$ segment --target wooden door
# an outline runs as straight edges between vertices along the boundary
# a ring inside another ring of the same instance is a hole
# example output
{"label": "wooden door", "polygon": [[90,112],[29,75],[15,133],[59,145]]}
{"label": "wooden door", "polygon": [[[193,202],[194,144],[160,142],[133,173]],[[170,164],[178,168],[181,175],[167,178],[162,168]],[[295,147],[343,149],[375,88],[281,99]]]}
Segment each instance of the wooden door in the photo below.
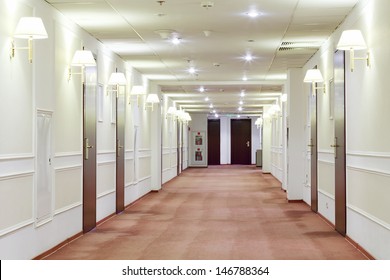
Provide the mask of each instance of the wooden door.
{"label": "wooden door", "polygon": [[208,165],[220,165],[220,120],[218,119],[209,119],[208,122]]}
{"label": "wooden door", "polygon": [[311,207],[312,211],[317,212],[318,210],[318,152],[317,128],[317,90],[312,88],[311,89],[311,102],[310,107],[311,111],[310,115],[311,123],[310,121],[311,131],[310,141],[309,145],[311,153],[311,193]]}
{"label": "wooden door", "polygon": [[84,233],[89,231],[96,227],[96,103],[97,81],[97,72],[96,67],[85,67],[85,81],[83,84],[83,108],[84,112],[83,119],[83,231]]}
{"label": "wooden door", "polygon": [[335,227],[338,232],[344,236],[346,235],[346,152],[345,129],[345,58],[344,51],[336,51],[334,57],[334,94],[335,92],[334,101],[335,138],[332,147],[334,149],[335,163]]}
{"label": "wooden door", "polygon": [[117,86],[116,107],[116,213],[120,213],[124,210],[125,202],[124,203],[125,197],[124,191],[125,185],[125,151],[124,147],[125,139],[125,118],[126,120],[125,111],[125,88],[123,87]]}
{"label": "wooden door", "polygon": [[251,119],[232,119],[231,122],[231,164],[238,164],[251,165]]}

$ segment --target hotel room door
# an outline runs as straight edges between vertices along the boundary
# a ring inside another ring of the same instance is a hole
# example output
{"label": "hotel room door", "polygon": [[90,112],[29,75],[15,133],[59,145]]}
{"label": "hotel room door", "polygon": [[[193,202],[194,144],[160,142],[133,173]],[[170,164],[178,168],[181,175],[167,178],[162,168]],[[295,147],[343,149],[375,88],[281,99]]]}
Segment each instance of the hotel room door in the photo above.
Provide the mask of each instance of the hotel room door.
{"label": "hotel room door", "polygon": [[83,232],[85,233],[96,227],[96,109],[97,75],[97,67],[85,67],[85,81],[83,84],[83,157]]}
{"label": "hotel room door", "polygon": [[310,110],[311,110],[310,117],[311,121],[310,123],[311,131],[309,147],[310,147],[311,169],[311,208],[313,212],[318,212],[318,186],[317,182],[318,176],[318,151],[317,128],[317,90],[312,88],[311,87]]}
{"label": "hotel room door", "polygon": [[346,159],[345,122],[345,60],[344,51],[336,51],[334,55],[334,110],[335,134],[334,143],[330,146],[334,149],[335,165],[335,227],[338,232],[344,236],[346,235]]}
{"label": "hotel room door", "polygon": [[118,91],[116,97],[116,135],[116,213],[119,213],[123,211],[125,207],[125,196],[124,192],[125,186],[125,151],[124,147],[125,141],[125,109],[126,105],[125,98],[125,88],[123,87],[117,86]]}
{"label": "hotel room door", "polygon": [[208,147],[207,151],[208,157],[208,165],[220,165],[220,120],[218,119],[209,119],[208,122],[208,129],[207,133],[208,137]]}
{"label": "hotel room door", "polygon": [[232,119],[231,122],[231,164],[238,164],[251,165],[251,119]]}

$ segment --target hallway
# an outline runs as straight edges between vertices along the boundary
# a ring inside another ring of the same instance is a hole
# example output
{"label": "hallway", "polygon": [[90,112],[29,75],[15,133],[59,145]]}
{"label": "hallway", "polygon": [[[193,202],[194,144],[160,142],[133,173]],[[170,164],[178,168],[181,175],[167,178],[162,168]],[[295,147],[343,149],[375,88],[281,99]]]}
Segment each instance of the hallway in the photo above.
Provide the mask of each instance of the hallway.
{"label": "hallway", "polygon": [[264,174],[253,166],[236,166],[232,165],[203,168],[191,168],[184,171],[181,175],[166,183],[161,191],[149,194],[129,207],[122,214],[117,215],[100,225],[94,230],[86,234],[47,257],[46,259],[126,259],[130,260],[141,259],[180,259],[184,260],[195,259],[217,260],[221,259],[273,259],[277,260],[292,259],[304,260],[309,259],[367,259],[362,254],[329,226],[304,203],[288,203],[279,183],[272,175]]}

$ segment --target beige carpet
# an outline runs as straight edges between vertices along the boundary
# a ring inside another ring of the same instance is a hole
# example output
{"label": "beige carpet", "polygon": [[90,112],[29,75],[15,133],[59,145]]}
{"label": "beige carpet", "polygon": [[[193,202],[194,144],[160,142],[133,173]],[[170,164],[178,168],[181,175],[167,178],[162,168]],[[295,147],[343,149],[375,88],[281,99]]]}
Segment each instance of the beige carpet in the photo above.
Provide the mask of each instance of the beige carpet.
{"label": "beige carpet", "polygon": [[46,258],[49,259],[181,259],[185,260],[192,259],[270,259],[282,260],[289,259],[367,259],[362,254],[329,226],[304,203],[288,203],[279,182],[270,175],[266,175],[253,166],[218,166],[198,169],[188,169],[178,177],[165,184],[160,192],[150,194],[126,209],[123,213],[110,219],[91,232],[74,241]]}

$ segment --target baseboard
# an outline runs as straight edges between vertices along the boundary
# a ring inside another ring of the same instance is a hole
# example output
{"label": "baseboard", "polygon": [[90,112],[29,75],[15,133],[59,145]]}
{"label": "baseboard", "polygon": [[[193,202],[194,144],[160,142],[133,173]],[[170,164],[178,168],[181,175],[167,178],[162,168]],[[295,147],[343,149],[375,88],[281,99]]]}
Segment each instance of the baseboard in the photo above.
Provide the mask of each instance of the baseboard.
{"label": "baseboard", "polygon": [[83,236],[83,232],[81,232],[71,237],[60,243],[54,247],[43,253],[32,259],[34,260],[42,260],[49,256],[61,248],[72,242],[82,236]]}
{"label": "baseboard", "polygon": [[346,237],[345,235],[345,239],[352,245],[357,249],[370,260],[376,260],[375,258],[362,247],[356,242],[347,235]]}
{"label": "baseboard", "polygon": [[322,220],[334,229],[335,229],[335,225],[329,220],[324,216],[318,212],[315,213],[322,219]]}

